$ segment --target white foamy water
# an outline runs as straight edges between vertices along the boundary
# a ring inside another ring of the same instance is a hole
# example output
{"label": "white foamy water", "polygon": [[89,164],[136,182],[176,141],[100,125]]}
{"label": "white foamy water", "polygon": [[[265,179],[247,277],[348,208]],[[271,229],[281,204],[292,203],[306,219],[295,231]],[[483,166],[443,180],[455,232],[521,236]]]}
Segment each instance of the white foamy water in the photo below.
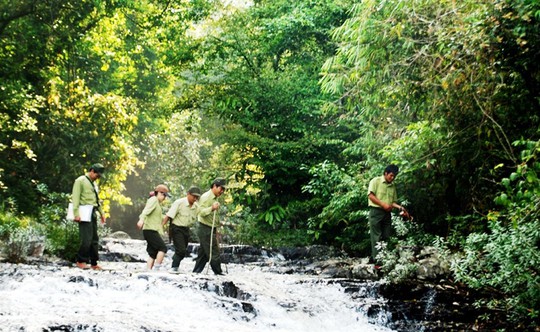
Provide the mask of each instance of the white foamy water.
{"label": "white foamy water", "polygon": [[[108,270],[99,272],[49,265],[26,265],[0,264],[0,331],[232,331],[238,332],[249,331],[391,331],[386,328],[370,324],[361,309],[362,304],[355,300],[337,283],[328,283],[324,279],[311,276],[277,274],[257,265],[226,264],[227,275],[214,277],[213,273],[191,274],[194,262],[190,259],[184,259],[180,265],[181,274],[175,275],[164,272],[145,272],[145,263],[126,263],[102,262],[102,266]],[[123,249],[146,258],[143,241],[129,240],[129,246]],[[239,295],[232,297],[224,293],[225,288],[236,286]],[[169,252],[165,262],[170,266],[172,252]]]}

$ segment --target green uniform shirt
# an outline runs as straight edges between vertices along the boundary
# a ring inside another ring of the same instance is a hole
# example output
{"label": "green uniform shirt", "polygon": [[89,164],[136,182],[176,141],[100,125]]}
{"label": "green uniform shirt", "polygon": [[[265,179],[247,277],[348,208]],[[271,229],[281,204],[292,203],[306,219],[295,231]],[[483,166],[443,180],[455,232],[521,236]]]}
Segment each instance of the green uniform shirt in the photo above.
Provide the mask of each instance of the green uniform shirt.
{"label": "green uniform shirt", "polygon": [[214,222],[214,211],[212,211],[212,204],[217,201],[217,197],[213,194],[212,190],[209,190],[201,196],[199,200],[198,221],[203,224],[213,227],[213,223],[218,226],[218,217],[216,212],[216,219]]}
{"label": "green uniform shirt", "polygon": [[187,197],[185,197],[174,201],[166,215],[172,219],[172,224],[179,226],[186,227],[190,227],[195,223],[197,215],[198,205],[196,201],[190,208]]}
{"label": "green uniform shirt", "polygon": [[73,185],[72,191],[72,195],[73,211],[75,217],[80,216],[79,211],[79,205],[92,205],[97,208],[100,214],[103,215],[103,212],[99,204],[97,196],[99,192],[98,186],[93,182],[90,179],[87,175],[82,175],[76,179]]}
{"label": "green uniform shirt", "polygon": [[152,195],[147,201],[145,207],[139,217],[139,220],[143,220],[144,224],[143,226],[143,230],[152,230],[157,231],[161,234],[163,233],[162,220],[162,208],[157,197]]}
{"label": "green uniform shirt", "polygon": [[[368,195],[372,193],[380,200],[388,204],[393,204],[391,203],[397,202],[397,193],[396,188],[393,182],[389,183],[386,182],[384,176],[380,176],[372,179],[369,184],[368,191]],[[380,206],[374,203],[368,199],[368,206],[372,207],[376,207],[380,208]]]}

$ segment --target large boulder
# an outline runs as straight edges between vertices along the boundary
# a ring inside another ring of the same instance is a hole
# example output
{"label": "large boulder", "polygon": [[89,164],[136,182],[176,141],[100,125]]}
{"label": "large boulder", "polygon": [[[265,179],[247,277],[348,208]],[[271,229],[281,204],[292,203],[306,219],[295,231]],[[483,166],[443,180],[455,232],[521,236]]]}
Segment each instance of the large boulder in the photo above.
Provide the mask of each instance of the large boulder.
{"label": "large boulder", "polygon": [[450,257],[446,255],[445,256],[441,255],[440,251],[433,247],[424,247],[421,251],[417,257],[417,264],[416,277],[421,280],[434,280],[442,278],[448,276],[450,273]]}

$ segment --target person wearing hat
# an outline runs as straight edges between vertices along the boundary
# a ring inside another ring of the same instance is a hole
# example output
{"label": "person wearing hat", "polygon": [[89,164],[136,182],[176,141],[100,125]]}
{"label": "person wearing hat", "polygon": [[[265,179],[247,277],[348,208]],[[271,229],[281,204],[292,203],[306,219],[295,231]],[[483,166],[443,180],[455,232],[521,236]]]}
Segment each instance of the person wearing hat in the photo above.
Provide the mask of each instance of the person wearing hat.
{"label": "person wearing hat", "polygon": [[200,243],[193,272],[198,273],[202,272],[207,262],[210,261],[210,266],[215,274],[222,275],[220,255],[215,229],[219,224],[216,215],[220,205],[217,199],[221,196],[226,188],[226,180],[221,178],[216,178],[212,183],[211,188],[200,197],[199,202],[197,233]]}
{"label": "person wearing hat", "polygon": [[[79,231],[80,245],[77,257],[76,266],[82,269],[87,269],[102,270],[98,263],[98,243],[99,239],[98,234],[97,223],[98,213],[102,224],[106,222],[99,198],[99,189],[95,181],[101,177],[105,170],[104,166],[100,163],[96,163],[91,166],[86,174],[82,175],[75,180],[72,188],[73,220],[79,224]],[[81,217],[83,208],[89,211],[88,216]]]}
{"label": "person wearing hat", "polygon": [[145,207],[139,217],[139,221],[137,223],[138,228],[143,230],[143,236],[147,243],[147,252],[149,255],[147,262],[147,268],[150,270],[162,270],[162,265],[161,265],[167,251],[167,248],[162,236],[163,232],[162,221],[162,209],[161,204],[169,195],[169,190],[167,186],[162,183],[154,188],[154,195],[148,198]]}
{"label": "person wearing hat", "polygon": [[170,231],[175,251],[173,258],[171,269],[171,273],[177,273],[179,268],[180,263],[185,256],[186,258],[188,243],[189,243],[190,227],[195,223],[197,215],[198,206],[197,201],[201,195],[201,191],[199,187],[193,186],[189,188],[186,196],[175,201],[174,201],[163,220],[163,226],[170,220]]}
{"label": "person wearing hat", "polygon": [[371,246],[371,259],[375,264],[375,269],[380,269],[380,264],[377,260],[378,251],[377,247],[377,243],[381,241],[387,241],[390,237],[392,232],[391,213],[394,208],[400,209],[402,216],[410,217],[405,208],[397,203],[397,193],[394,181],[398,174],[399,170],[398,166],[394,165],[388,165],[385,169],[383,175],[374,178],[370,181],[368,189],[369,222]]}

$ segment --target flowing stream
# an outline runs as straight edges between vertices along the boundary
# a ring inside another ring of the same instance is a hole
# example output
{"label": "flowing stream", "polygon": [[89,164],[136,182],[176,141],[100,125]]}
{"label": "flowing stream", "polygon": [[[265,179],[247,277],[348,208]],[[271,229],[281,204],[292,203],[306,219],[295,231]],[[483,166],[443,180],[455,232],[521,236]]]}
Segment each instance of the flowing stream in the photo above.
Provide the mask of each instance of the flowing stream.
{"label": "flowing stream", "polygon": [[[388,318],[382,313],[375,320],[367,317],[367,309],[371,303],[383,300],[370,296],[368,286],[357,283],[351,288],[346,285],[349,281],[302,275],[274,273],[271,269],[273,262],[270,258],[262,264],[225,264],[226,276],[214,276],[212,272],[192,275],[193,261],[190,257],[183,260],[180,267],[181,274],[171,274],[167,272],[149,272],[145,270],[145,242],[140,240],[125,240],[108,243],[105,249],[109,253],[122,253],[137,257],[138,262],[123,262],[101,261],[105,271],[80,270],[71,266],[62,266],[61,262],[50,263],[43,260],[29,264],[0,263],[0,331],[225,331],[237,332],[248,331],[392,331],[384,326]],[[173,251],[169,251],[165,263],[170,266]]]}

